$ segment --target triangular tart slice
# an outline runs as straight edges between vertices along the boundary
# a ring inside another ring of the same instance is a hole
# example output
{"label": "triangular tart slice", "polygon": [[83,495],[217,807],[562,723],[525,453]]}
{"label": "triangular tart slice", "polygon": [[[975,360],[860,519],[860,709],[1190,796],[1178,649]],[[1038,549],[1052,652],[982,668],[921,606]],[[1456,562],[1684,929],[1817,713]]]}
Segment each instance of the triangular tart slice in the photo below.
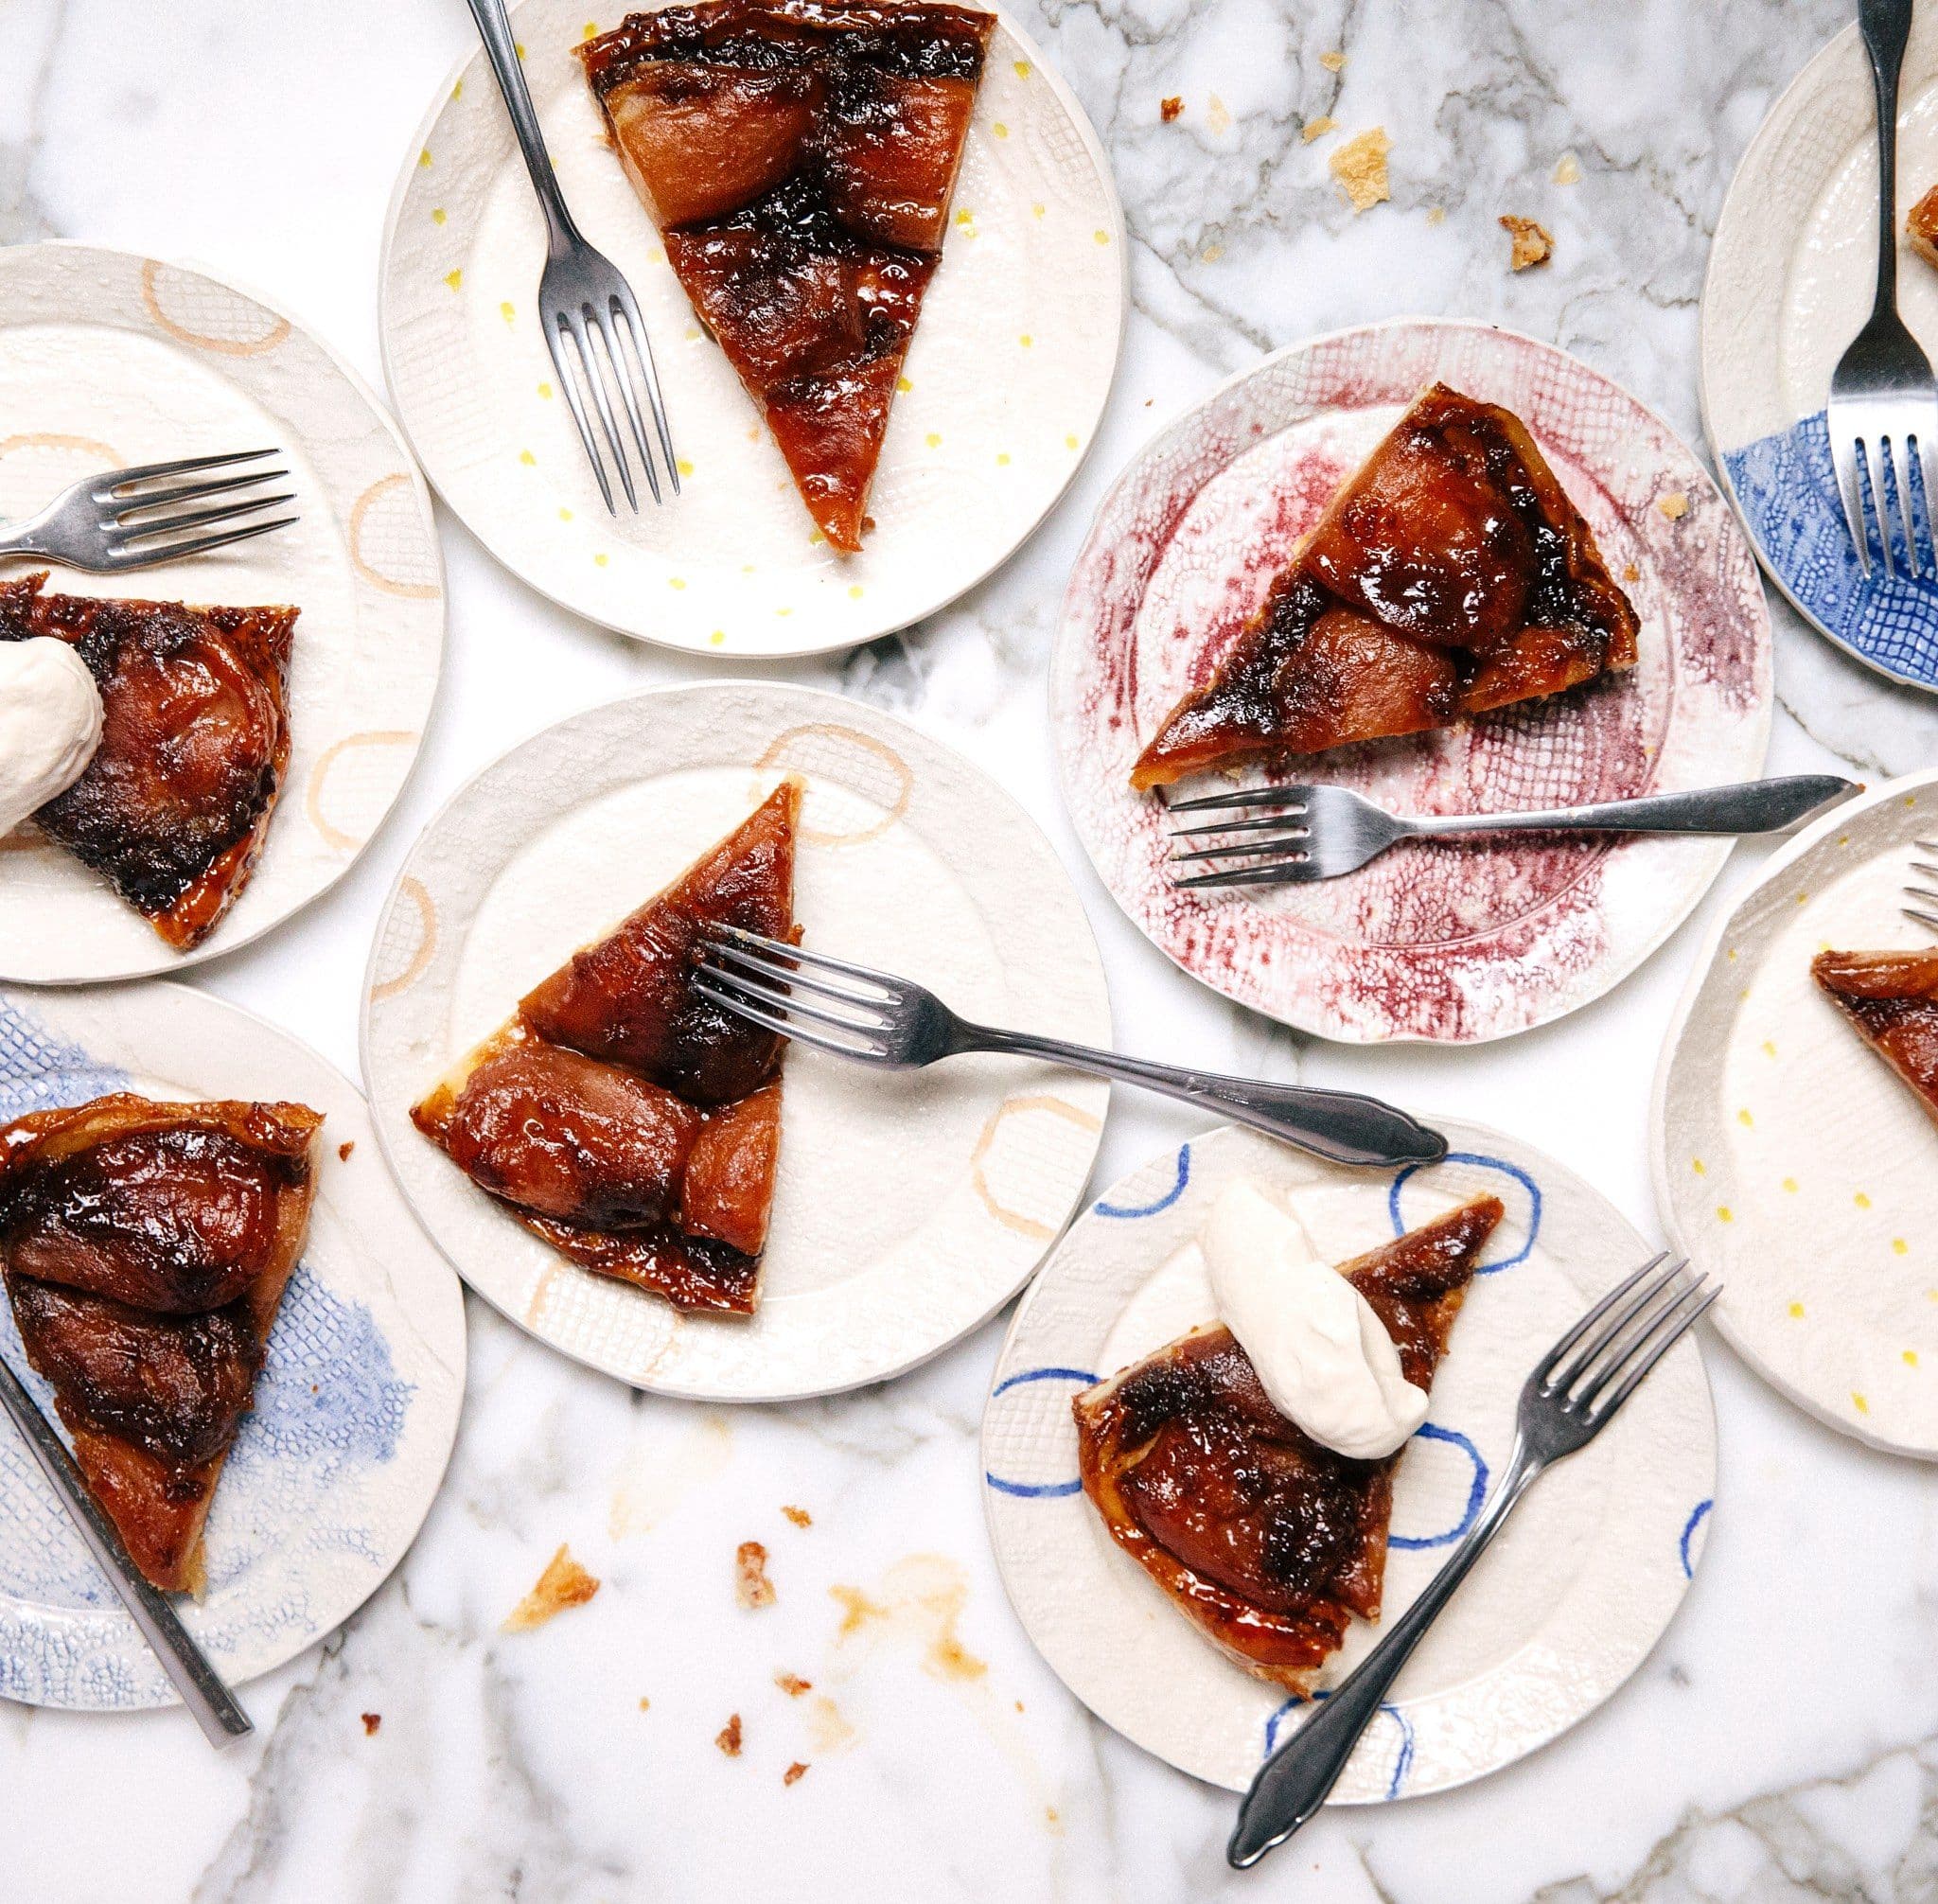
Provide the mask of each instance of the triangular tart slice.
{"label": "triangular tart slice", "polygon": [[693,981],[704,926],[721,922],[792,943],[794,870],[800,784],[788,779],[729,836],[604,938],[580,951],[524,997],[514,1018],[455,1065],[411,1112],[416,1126],[534,1233],[576,1264],[662,1296],[682,1311],[753,1313],[779,1158],[781,1040],[701,997]]}
{"label": "triangular tart slice", "polygon": [[194,1590],[202,1581],[201,1538],[221,1470],[251,1401],[272,1327],[304,1243],[315,1187],[314,1142],[324,1118],[301,1103],[228,1102],[171,1103],[118,1093],[70,1108],[33,1113],[0,1130],[0,1268],[30,1366],[50,1384],[82,1475],[146,1578],[166,1592]]}
{"label": "triangular tart slice", "polygon": [[1850,1024],[1914,1094],[1925,1110],[1938,1119],[1938,950],[1868,951],[1825,950],[1813,957],[1811,971],[1814,980]]}
{"label": "triangular tart slice", "polygon": [[1612,577],[1589,529],[1519,417],[1437,383],[1426,390],[1333,499],[1217,667],[1173,707],[1133,767],[1133,786],[1171,784],[1192,773],[1449,726],[1461,717],[1556,694],[1635,664],[1639,621],[1632,605]]}
{"label": "triangular tart slice", "polygon": [[860,549],[869,493],[910,338],[941,249],[995,16],[956,7],[885,0],[856,6],[810,0],[707,0],[639,14],[576,48],[627,174],[661,227],[668,259],[696,309],[766,420],[812,518],[832,547],[848,554]]}
{"label": "triangular tart slice", "polygon": [[77,782],[32,816],[43,834],[107,881],[175,950],[188,950],[206,937],[249,883],[278,798],[291,749],[286,680],[297,608],[199,607],[44,593],[44,573],[0,584],[0,643],[46,636],[69,642],[88,667],[103,700],[103,732],[97,754]]}
{"label": "triangular tart slice", "polygon": [[[1248,1356],[1226,1327],[1214,1324],[1194,1330],[1074,1399],[1082,1483],[1112,1535],[1207,1637],[1245,1671],[1296,1692],[1308,1691],[1321,1664],[1338,1648],[1353,1615],[1371,1621],[1380,1615],[1396,1454],[1373,1462],[1350,1458],[1314,1442],[1272,1405]],[[1504,1213],[1500,1200],[1482,1196],[1341,1267],[1394,1338],[1407,1382],[1429,1389],[1482,1250]]]}

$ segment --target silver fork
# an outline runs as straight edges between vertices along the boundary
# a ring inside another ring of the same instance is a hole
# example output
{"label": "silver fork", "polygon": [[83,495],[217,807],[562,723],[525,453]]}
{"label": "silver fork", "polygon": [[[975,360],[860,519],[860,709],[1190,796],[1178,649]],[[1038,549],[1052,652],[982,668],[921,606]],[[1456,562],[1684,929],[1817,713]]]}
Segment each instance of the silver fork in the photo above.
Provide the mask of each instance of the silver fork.
{"label": "silver fork", "polygon": [[[1900,908],[1905,916],[1934,931],[1938,931],[1938,890],[1908,885],[1903,890],[1906,896],[1920,902],[1919,908],[1908,906]],[[1938,864],[1923,861],[1913,861],[1912,871],[1930,880],[1938,881]],[[1918,850],[1938,857],[1938,841],[1918,839],[1912,843]]]}
{"label": "silver fork", "polygon": [[[1933,499],[1938,496],[1938,387],[1929,360],[1899,318],[1896,307],[1896,128],[1900,71],[1912,16],[1912,0],[1859,0],[1859,25],[1872,68],[1876,99],[1879,180],[1876,284],[1873,311],[1833,371],[1826,418],[1833,462],[1849,528],[1863,574],[1871,573],[1869,533],[1859,467],[1861,456],[1868,478],[1884,574],[1894,574],[1889,496],[1894,493],[1911,576],[1938,567],[1938,553],[1930,548]],[[1915,459],[1924,491],[1927,547],[1922,555],[1909,479]]]}
{"label": "silver fork", "polygon": [[[73,483],[38,514],[9,525],[0,524],[0,555],[45,558],[97,574],[129,572],[208,552],[292,525],[300,519],[292,513],[268,520],[243,520],[293,501],[293,492],[242,495],[261,485],[289,479],[287,467],[275,467],[217,477],[208,473],[280,457],[280,449],[179,459],[103,472]],[[220,495],[234,500],[211,508],[187,508]]]}
{"label": "silver fork", "polygon": [[860,1063],[894,1069],[914,1068],[966,1052],[992,1052],[1034,1058],[1133,1084],[1177,1099],[1335,1162],[1368,1166],[1437,1161],[1447,1153],[1446,1139],[1403,1112],[1366,1096],[1227,1077],[1119,1055],[1046,1037],[988,1028],[958,1017],[929,990],[912,981],[727,926],[711,926],[695,982],[701,995],[742,1018],[806,1045]]}
{"label": "silver fork", "polygon": [[1261,1766],[1242,1802],[1226,1854],[1233,1867],[1247,1868],[1299,1829],[1320,1807],[1405,1663],[1527,1489],[1546,1468],[1585,1447],[1612,1419],[1650,1371],[1721,1294],[1720,1284],[1683,1280],[1684,1261],[1658,1255],[1590,1309],[1549,1350],[1524,1384],[1518,1405],[1516,1440],[1504,1476],[1471,1527],[1430,1583],[1363,1662]]}
{"label": "silver fork", "polygon": [[[664,500],[641,407],[640,387],[650,409],[668,484],[676,494],[681,485],[647,331],[630,288],[616,267],[583,238],[564,202],[522,72],[503,0],[468,0],[543,214],[548,237],[548,256],[538,289],[540,319],[561,391],[571,409],[608,513],[618,514],[600,443],[608,453],[628,505],[637,513],[639,504],[632,472],[608,386],[615,388],[629,419],[643,478],[656,503]],[[595,437],[586,406],[589,393],[604,436]],[[622,332],[631,346],[632,366],[618,342]]]}
{"label": "silver fork", "polygon": [[1251,816],[1173,829],[1173,837],[1185,841],[1226,839],[1232,842],[1172,851],[1171,864],[1226,861],[1223,869],[1172,879],[1180,889],[1307,883],[1337,877],[1359,869],[1401,840],[1559,831],[1670,835],[1751,834],[1785,829],[1827,802],[1859,790],[1857,784],[1833,776],[1808,774],[1568,808],[1497,814],[1396,816],[1349,788],[1311,784],[1243,789],[1171,803],[1171,814],[1206,814],[1224,810]]}

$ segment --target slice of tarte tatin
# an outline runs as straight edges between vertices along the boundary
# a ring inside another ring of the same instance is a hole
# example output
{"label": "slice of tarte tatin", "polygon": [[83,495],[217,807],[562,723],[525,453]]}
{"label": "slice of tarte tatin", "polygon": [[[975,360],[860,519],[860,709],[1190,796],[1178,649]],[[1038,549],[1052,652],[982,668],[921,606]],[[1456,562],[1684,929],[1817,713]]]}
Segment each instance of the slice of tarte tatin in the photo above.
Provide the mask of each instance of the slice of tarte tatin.
{"label": "slice of tarte tatin", "polygon": [[693,982],[705,926],[721,923],[791,943],[799,783],[790,779],[674,883],[531,990],[507,1024],[462,1059],[411,1112],[417,1127],[535,1234],[577,1265],[661,1296],[681,1311],[746,1315],[754,1312],[779,1156],[782,1039],[712,1004]]}
{"label": "slice of tarte tatin", "polygon": [[1812,978],[1852,1026],[1912,1091],[1928,1113],[1938,1119],[1938,950],[1841,951],[1825,949],[1811,961]]}
{"label": "slice of tarte tatin", "polygon": [[1192,773],[1449,726],[1462,717],[1559,693],[1635,664],[1639,621],[1631,604],[1611,576],[1590,531],[1524,424],[1507,410],[1437,384],[1425,391],[1332,501],[1210,676],[1178,701],[1136,760],[1130,780],[1140,788],[1172,783]]}
{"label": "slice of tarte tatin", "polygon": [[287,677],[296,608],[222,608],[67,596],[44,591],[44,573],[0,584],[0,643],[50,636],[69,643],[87,666],[103,699],[103,731],[98,749],[79,779],[31,817],[43,834],[107,881],[175,950],[188,950],[206,937],[246,887],[261,850],[290,755]]}
{"label": "slice of tarte tatin", "polygon": [[[1397,1454],[1375,1461],[1350,1458],[1314,1441],[1273,1406],[1248,1356],[1228,1329],[1218,1323],[1194,1330],[1074,1399],[1082,1484],[1114,1538],[1210,1640],[1245,1671],[1300,1693],[1309,1690],[1321,1665],[1339,1646],[1353,1616],[1372,1621],[1380,1615]],[[1429,1390],[1482,1249],[1505,1212],[1499,1199],[1482,1196],[1341,1267],[1394,1339],[1407,1383]]]}
{"label": "slice of tarte tatin", "polygon": [[194,1590],[203,1578],[201,1542],[219,1477],[252,1398],[274,1319],[304,1243],[314,1191],[320,1114],[299,1103],[226,1102],[172,1103],[119,1093],[66,1109],[31,1113],[0,1130],[0,1267],[29,1365],[50,1384],[82,1475],[145,1578],[163,1591]]}
{"label": "slice of tarte tatin", "polygon": [[866,503],[910,338],[940,254],[995,16],[957,7],[899,0],[707,0],[628,16],[620,26],[576,47],[626,172],[661,228],[668,259],[694,307],[766,418],[814,521],[834,549],[854,553],[869,523]]}

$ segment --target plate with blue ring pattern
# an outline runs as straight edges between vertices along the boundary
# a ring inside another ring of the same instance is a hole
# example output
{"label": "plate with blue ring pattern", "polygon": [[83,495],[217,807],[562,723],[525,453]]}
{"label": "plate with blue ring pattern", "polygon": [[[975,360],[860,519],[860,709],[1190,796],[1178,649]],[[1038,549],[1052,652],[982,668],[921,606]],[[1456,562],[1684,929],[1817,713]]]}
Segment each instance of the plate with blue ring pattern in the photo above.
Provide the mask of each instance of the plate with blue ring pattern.
{"label": "plate with blue ring pattern", "polygon": [[[986,1514],[1005,1589],[1033,1643],[1074,1694],[1112,1728],[1182,1771],[1242,1790],[1306,1703],[1232,1665],[1112,1540],[1079,1483],[1072,1397],[1214,1314],[1197,1236],[1220,1191],[1242,1179],[1296,1210],[1323,1252],[1341,1263],[1481,1193],[1499,1195],[1506,1210],[1471,1286],[1433,1387],[1431,1414],[1397,1467],[1384,1594],[1386,1618],[1404,1610],[1473,1522],[1512,1447],[1516,1399],[1528,1369],[1590,1302],[1652,1254],[1631,1225],[1593,1187],[1532,1147],[1482,1126],[1441,1120],[1452,1149],[1440,1165],[1399,1171],[1346,1171],[1226,1126],[1154,1158],[1113,1187],[1074,1224],[1018,1308],[993,1379],[981,1437]],[[1378,1803],[1452,1788],[1518,1760],[1600,1706],[1648,1657],[1681,1604],[1711,1525],[1716,1473],[1714,1412],[1700,1349],[1693,1337],[1674,1349],[1603,1437],[1538,1484],[1422,1644],[1352,1758],[1330,1802]],[[1360,1622],[1319,1675],[1319,1700],[1377,1641],[1379,1629]]]}
{"label": "plate with blue ring pattern", "polygon": [[[1868,66],[1853,26],[1822,49],[1780,97],[1745,151],[1719,216],[1703,289],[1700,337],[1701,397],[1706,432],[1725,485],[1768,573],[1806,620],[1854,657],[1894,680],[1938,692],[1938,574],[1909,575],[1901,534],[1894,538],[1894,573],[1874,559],[1867,576],[1846,524],[1832,464],[1825,412],[1831,370],[1868,315],[1875,272],[1876,173],[1873,95]],[[1938,13],[1925,8],[1914,18],[1900,93],[1899,149],[1900,213],[1938,182]],[[1938,363],[1938,272],[1900,239],[1897,273],[1901,314]],[[1915,499],[1923,482],[1907,471]]]}
{"label": "plate with blue ring pattern", "polygon": [[[205,1534],[206,1585],[174,1604],[218,1671],[233,1685],[276,1667],[331,1633],[387,1578],[414,1540],[440,1485],[455,1437],[467,1364],[463,1302],[456,1278],[415,1225],[385,1169],[361,1094],[299,1041],[234,1006],[185,986],[156,983],[82,993],[0,992],[0,1121],[122,1090],[162,1099],[296,1100],[323,1112],[318,1186],[307,1240],[269,1339],[265,1366],[217,1490]],[[175,1703],[175,1695],[14,1430],[0,1419],[0,1699],[78,1710],[128,1710]],[[53,1420],[50,1388],[27,1367],[9,1305],[0,1300],[0,1351]]]}

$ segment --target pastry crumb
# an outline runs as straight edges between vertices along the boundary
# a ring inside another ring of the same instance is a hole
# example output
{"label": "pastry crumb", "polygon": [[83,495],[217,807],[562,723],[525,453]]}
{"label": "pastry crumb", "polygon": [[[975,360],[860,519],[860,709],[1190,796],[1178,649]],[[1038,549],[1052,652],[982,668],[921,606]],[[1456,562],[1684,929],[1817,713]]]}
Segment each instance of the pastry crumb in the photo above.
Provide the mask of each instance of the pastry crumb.
{"label": "pastry crumb", "polygon": [[762,1543],[751,1541],[740,1543],[736,1551],[735,1593],[737,1600],[744,1609],[754,1610],[774,1605],[777,1599],[776,1590],[765,1572],[768,1553]]}
{"label": "pastry crumb", "polygon": [[793,1786],[809,1769],[808,1765],[801,1761],[794,1761],[787,1767],[783,1775],[784,1786]]}
{"label": "pastry crumb", "polygon": [[1552,256],[1554,241],[1551,235],[1534,220],[1508,213],[1500,217],[1499,223],[1511,237],[1510,270],[1516,273],[1547,263]]}
{"label": "pastry crumb", "polygon": [[527,1631],[544,1625],[564,1611],[589,1602],[598,1593],[601,1583],[572,1557],[567,1544],[560,1545],[535,1585],[504,1621],[502,1630],[507,1633]]}
{"label": "pastry crumb", "polygon": [[1319,54],[1319,63],[1328,70],[1337,74],[1346,67],[1348,57],[1344,51],[1334,50]]}
{"label": "pastry crumb", "polygon": [[1623,573],[1624,581],[1631,584],[1640,581],[1640,572],[1638,567],[1632,562],[1626,564]]}
{"label": "pastry crumb", "polygon": [[1906,232],[1912,250],[1929,264],[1938,267],[1938,185],[1934,185],[1917,203],[1907,216]]}
{"label": "pastry crumb", "polygon": [[742,1718],[737,1712],[731,1715],[726,1724],[716,1736],[714,1743],[724,1755],[734,1757],[742,1754]]}
{"label": "pastry crumb", "polygon": [[341,1161],[347,1162],[355,1148],[355,1139],[349,1139],[344,1141],[338,1146],[338,1155]]}
{"label": "pastry crumb", "polygon": [[1222,135],[1230,129],[1233,123],[1233,116],[1220,97],[1216,93],[1209,95],[1207,115],[1207,127],[1215,135]]}
{"label": "pastry crumb", "polygon": [[361,1715],[361,1723],[366,1736],[376,1736],[379,1731],[382,1721],[381,1714],[366,1712]]}
{"label": "pastry crumb", "polygon": [[646,1696],[641,1696],[638,1702],[638,1710],[645,1711],[650,1709],[650,1699]]}
{"label": "pastry crumb", "polygon": [[1320,115],[1305,122],[1301,132],[1302,142],[1309,144],[1337,129],[1337,120],[1330,115]]}
{"label": "pastry crumb", "polygon": [[1659,498],[1656,505],[1665,518],[1672,521],[1680,520],[1687,515],[1690,505],[1685,492],[1674,491],[1665,494]]}
{"label": "pastry crumb", "polygon": [[1184,101],[1180,96],[1169,96],[1160,100],[1160,115],[1163,122],[1169,124],[1179,118],[1184,109]]}
{"label": "pastry crumb", "polygon": [[1438,226],[1444,223],[1446,216],[1446,207],[1437,204],[1428,208],[1425,216],[1428,225]]}
{"label": "pastry crumb", "polygon": [[1376,126],[1355,135],[1333,152],[1329,161],[1329,169],[1342,188],[1356,216],[1390,199],[1388,158],[1392,146],[1383,127]]}
{"label": "pastry crumb", "polygon": [[1576,154],[1571,150],[1561,155],[1552,172],[1552,182],[1559,185],[1570,185],[1579,182],[1582,176],[1581,167]]}
{"label": "pastry crumb", "polygon": [[805,1528],[812,1525],[812,1514],[803,1507],[792,1505],[784,1505],[781,1509],[784,1517],[796,1526]]}
{"label": "pastry crumb", "polygon": [[782,1671],[774,1675],[774,1684],[791,1698],[800,1698],[812,1689],[812,1682],[789,1672]]}

